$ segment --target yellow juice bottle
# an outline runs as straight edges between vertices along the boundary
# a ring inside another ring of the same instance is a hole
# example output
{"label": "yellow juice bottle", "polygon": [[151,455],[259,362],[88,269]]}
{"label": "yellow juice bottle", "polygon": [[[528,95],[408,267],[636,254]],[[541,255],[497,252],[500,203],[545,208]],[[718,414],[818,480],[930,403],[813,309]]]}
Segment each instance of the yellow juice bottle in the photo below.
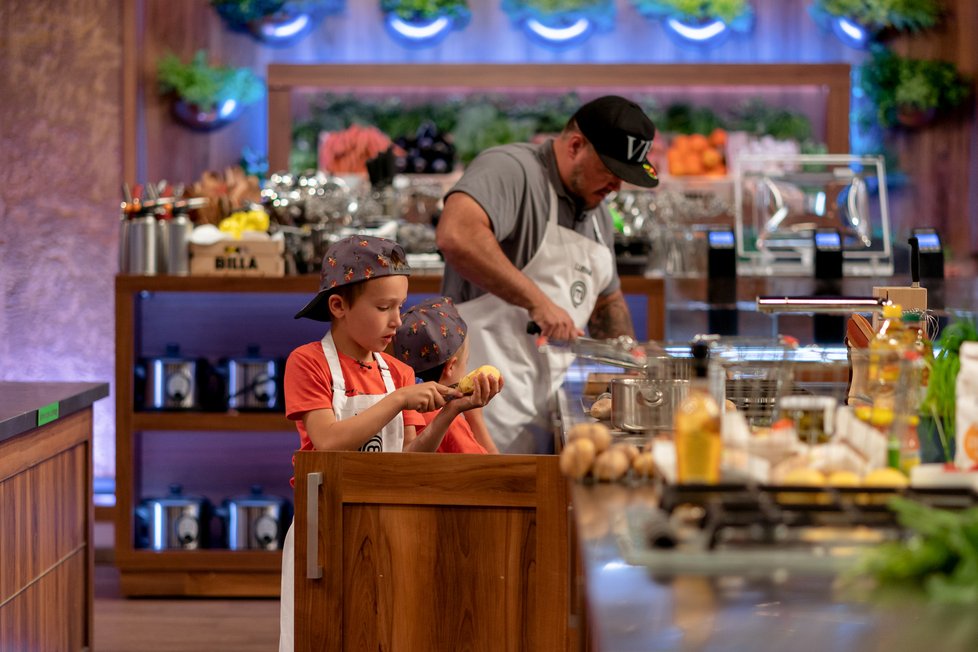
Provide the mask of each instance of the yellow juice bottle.
{"label": "yellow juice bottle", "polygon": [[674,432],[677,466],[677,482],[684,483],[718,484],[720,478],[720,465],[722,453],[721,424],[721,413],[717,402],[709,390],[707,377],[709,349],[707,344],[698,342],[693,345],[694,376],[687,396],[679,405],[674,418]]}

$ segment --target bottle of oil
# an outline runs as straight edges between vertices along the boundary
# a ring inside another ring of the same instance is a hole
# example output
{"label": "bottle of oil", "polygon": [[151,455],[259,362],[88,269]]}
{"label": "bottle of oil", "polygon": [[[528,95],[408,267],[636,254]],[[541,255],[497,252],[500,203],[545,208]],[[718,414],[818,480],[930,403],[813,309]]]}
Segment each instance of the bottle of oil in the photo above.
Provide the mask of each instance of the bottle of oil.
{"label": "bottle of oil", "polygon": [[874,425],[888,427],[892,420],[898,386],[901,376],[903,354],[911,348],[910,339],[911,335],[902,320],[902,309],[899,304],[884,305],[883,313],[884,321],[874,339],[870,341],[869,351],[868,392],[873,403]]}
{"label": "bottle of oil", "polygon": [[677,466],[677,482],[682,483],[718,484],[720,477],[720,464],[722,451],[720,407],[710,391],[708,382],[709,348],[705,342],[695,342],[692,347],[694,376],[688,394],[678,407],[674,421],[674,431]]}

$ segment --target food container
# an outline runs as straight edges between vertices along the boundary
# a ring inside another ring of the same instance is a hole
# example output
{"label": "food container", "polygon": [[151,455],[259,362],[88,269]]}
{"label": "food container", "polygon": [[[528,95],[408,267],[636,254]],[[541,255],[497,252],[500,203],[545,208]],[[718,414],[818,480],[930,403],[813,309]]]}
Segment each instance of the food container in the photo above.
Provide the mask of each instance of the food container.
{"label": "food container", "polygon": [[291,506],[286,499],[276,496],[264,495],[262,485],[252,485],[250,494],[226,499],[220,514],[224,520],[228,548],[232,550],[277,550],[281,548],[291,517]]}
{"label": "food container", "polygon": [[206,544],[211,512],[209,501],[204,497],[183,495],[181,484],[170,484],[168,496],[159,498],[149,498],[142,501],[136,510],[137,528],[137,547],[159,550],[182,549],[200,549]]}
{"label": "food container", "polygon": [[136,368],[137,388],[141,390],[142,398],[136,402],[142,409],[153,410],[194,410],[200,408],[199,381],[206,365],[203,360],[179,356],[179,346],[170,344],[166,348],[166,352],[163,356],[146,358]]}
{"label": "food container", "polygon": [[281,362],[278,358],[262,357],[258,346],[248,346],[246,357],[228,359],[227,370],[228,409],[245,410],[278,410],[282,408],[281,375]]}
{"label": "food container", "polygon": [[636,377],[634,378],[617,378],[610,381],[612,400],[611,422],[614,428],[627,432],[647,432],[671,430],[673,426],[673,415],[675,409],[686,395],[689,387],[689,381],[681,379],[653,379]]}

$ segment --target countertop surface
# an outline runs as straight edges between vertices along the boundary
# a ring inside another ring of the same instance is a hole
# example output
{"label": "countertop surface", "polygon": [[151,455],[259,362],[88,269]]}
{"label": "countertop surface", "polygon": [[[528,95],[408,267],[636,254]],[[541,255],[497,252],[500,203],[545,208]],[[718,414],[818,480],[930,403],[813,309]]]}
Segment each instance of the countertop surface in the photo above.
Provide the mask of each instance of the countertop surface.
{"label": "countertop surface", "polygon": [[[978,626],[973,607],[929,604],[916,595],[869,599],[866,595],[845,588],[830,571],[804,572],[765,569],[745,575],[707,571],[693,573],[663,572],[661,564],[654,570],[638,561],[648,556],[636,552],[637,533],[658,508],[658,488],[651,483],[573,483],[571,494],[573,523],[580,545],[589,627],[598,652],[678,650],[704,650],[712,652],[775,651],[807,652],[873,650],[897,652],[937,649],[959,652],[978,650]],[[556,397],[560,425],[556,445],[573,424],[589,420],[580,397],[586,368],[576,377],[572,372]]]}
{"label": "countertop surface", "polygon": [[[39,427],[39,410],[41,424],[62,418],[68,415],[88,407],[97,400],[109,395],[109,384],[105,382],[12,382],[2,381],[0,385],[0,442]],[[53,406],[57,406],[56,413]]]}

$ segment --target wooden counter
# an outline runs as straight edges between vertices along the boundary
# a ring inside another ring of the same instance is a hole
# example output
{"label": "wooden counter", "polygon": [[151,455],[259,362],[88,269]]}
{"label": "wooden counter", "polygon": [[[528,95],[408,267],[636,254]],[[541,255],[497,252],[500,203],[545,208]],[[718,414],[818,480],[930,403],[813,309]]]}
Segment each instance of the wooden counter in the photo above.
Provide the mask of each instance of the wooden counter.
{"label": "wooden counter", "polygon": [[108,395],[107,383],[22,383],[0,382],[0,650],[88,650],[93,642],[92,457],[92,402]]}

